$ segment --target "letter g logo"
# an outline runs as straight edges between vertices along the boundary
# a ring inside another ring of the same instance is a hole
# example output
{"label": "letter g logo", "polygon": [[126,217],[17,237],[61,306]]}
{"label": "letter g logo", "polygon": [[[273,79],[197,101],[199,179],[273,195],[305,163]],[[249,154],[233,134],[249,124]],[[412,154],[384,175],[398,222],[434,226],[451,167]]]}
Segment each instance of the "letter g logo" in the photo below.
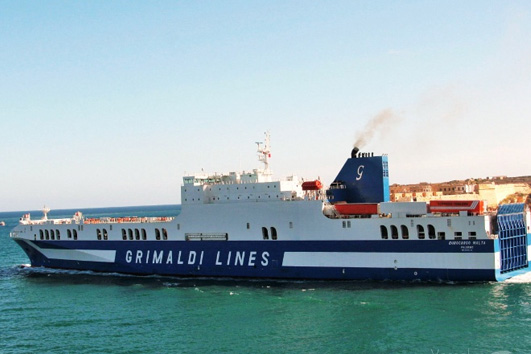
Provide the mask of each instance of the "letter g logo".
{"label": "letter g logo", "polygon": [[357,174],[358,176],[356,178],[357,181],[361,180],[363,175],[364,169],[364,165],[360,165],[357,170]]}

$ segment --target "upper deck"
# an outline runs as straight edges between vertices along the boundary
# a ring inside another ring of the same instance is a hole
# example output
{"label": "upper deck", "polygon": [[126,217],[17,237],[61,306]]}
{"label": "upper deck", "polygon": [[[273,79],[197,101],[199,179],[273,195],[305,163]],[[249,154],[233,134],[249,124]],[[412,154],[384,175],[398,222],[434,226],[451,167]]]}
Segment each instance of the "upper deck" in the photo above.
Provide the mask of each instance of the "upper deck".
{"label": "upper deck", "polygon": [[271,171],[269,167],[270,151],[270,136],[266,131],[265,143],[257,143],[258,160],[264,164],[263,169],[256,169],[246,172],[231,172],[224,174],[207,174],[203,172],[196,174],[184,176],[181,191],[181,201],[182,205],[191,204],[204,204],[233,203],[253,201],[258,202],[264,202],[278,200],[287,201],[308,199],[317,195],[321,200],[325,198],[324,192],[310,192],[303,190],[303,180],[294,175],[289,176],[282,180],[273,180]]}

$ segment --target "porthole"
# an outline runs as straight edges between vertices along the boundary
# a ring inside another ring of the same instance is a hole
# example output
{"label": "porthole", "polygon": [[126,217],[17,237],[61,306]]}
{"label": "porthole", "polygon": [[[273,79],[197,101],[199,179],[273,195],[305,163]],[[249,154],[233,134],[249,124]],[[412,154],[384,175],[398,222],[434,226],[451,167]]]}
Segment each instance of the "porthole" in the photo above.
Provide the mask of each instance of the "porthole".
{"label": "porthole", "polygon": [[392,239],[398,239],[398,230],[396,226],[395,225],[391,225],[391,235]]}
{"label": "porthole", "polygon": [[384,225],[380,225],[380,231],[382,240],[383,239],[388,239],[388,230],[386,226]]}
{"label": "porthole", "polygon": [[272,240],[277,240],[277,231],[275,227],[271,227],[271,236]]}
{"label": "porthole", "polygon": [[429,224],[428,225],[428,235],[429,239],[435,239],[436,237],[435,229],[433,225]]}
{"label": "porthole", "polygon": [[408,229],[406,225],[401,225],[401,231],[403,240],[404,239],[409,239],[409,233]]}
{"label": "porthole", "polygon": [[421,225],[417,225],[417,229],[418,239],[425,239],[425,231],[423,226]]}
{"label": "porthole", "polygon": [[264,240],[268,240],[269,238],[268,233],[268,229],[266,227],[262,227],[262,235]]}

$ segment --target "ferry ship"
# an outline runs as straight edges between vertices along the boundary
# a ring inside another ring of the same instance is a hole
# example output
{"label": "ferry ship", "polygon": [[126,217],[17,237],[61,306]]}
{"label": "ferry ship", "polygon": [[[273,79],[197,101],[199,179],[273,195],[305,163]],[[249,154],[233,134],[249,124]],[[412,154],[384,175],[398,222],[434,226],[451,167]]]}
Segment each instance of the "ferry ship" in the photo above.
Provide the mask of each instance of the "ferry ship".
{"label": "ferry ship", "polygon": [[531,255],[530,211],[522,204],[501,205],[496,212],[488,212],[482,201],[390,202],[388,156],[361,152],[355,147],[328,189],[320,180],[303,180],[295,176],[274,181],[270,168],[270,140],[267,132],[264,143],[258,143],[258,157],[264,168],[224,174],[197,174],[184,176],[181,188],[181,212],[174,217],[154,217],[88,218],[78,211],[71,218],[49,219],[47,208],[42,219],[34,220],[27,213],[9,235],[26,253],[33,267],[41,267],[132,274],[189,277],[233,277],[283,279],[464,281],[500,281],[530,271]]}

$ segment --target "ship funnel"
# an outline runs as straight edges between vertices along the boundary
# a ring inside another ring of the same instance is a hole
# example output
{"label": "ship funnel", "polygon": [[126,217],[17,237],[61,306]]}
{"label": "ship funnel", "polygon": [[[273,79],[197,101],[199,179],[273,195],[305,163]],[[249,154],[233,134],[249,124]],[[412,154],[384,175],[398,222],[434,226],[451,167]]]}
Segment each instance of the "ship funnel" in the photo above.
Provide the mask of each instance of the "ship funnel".
{"label": "ship funnel", "polygon": [[356,158],[357,153],[359,152],[359,148],[358,147],[354,147],[352,151],[351,152],[351,158]]}

